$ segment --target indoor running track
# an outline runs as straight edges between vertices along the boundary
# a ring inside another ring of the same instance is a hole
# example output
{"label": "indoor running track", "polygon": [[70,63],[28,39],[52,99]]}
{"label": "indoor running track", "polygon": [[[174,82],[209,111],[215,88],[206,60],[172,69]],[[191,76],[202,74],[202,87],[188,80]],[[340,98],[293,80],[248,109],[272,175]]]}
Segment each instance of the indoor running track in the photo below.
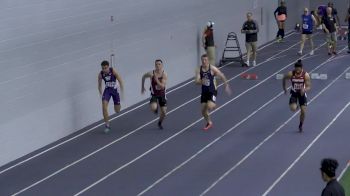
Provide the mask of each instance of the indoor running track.
{"label": "indoor running track", "polygon": [[[258,53],[258,67],[243,68],[235,65],[228,65],[221,68],[229,80],[233,91],[231,96],[226,95],[220,85],[217,103],[218,107],[211,114],[215,126],[208,131],[203,131],[204,122],[200,114],[200,88],[190,80],[168,91],[168,115],[164,123],[164,130],[159,130],[156,125],[157,117],[149,109],[147,100],[119,113],[112,122],[112,131],[108,134],[103,134],[103,127],[99,122],[44,148],[0,168],[0,195],[118,195],[122,196],[135,195],[185,196],[190,195],[243,195],[247,196],[254,195],[320,195],[324,183],[321,179],[319,169],[321,159],[327,157],[337,158],[340,164],[338,173],[344,168],[350,156],[350,136],[348,119],[350,115],[350,80],[346,80],[344,76],[346,72],[350,72],[350,55],[346,54],[346,41],[338,42],[339,54],[335,57],[328,56],[326,51],[323,32],[315,35],[315,44],[317,48],[313,56],[306,55],[302,56],[305,69],[309,72],[328,73],[328,80],[312,80],[312,90],[308,93],[309,104],[303,133],[298,133],[298,120],[299,114],[290,112],[288,106],[289,96],[283,94],[281,80],[275,80],[275,74],[284,73],[292,69],[295,61],[300,57],[296,55],[299,48],[300,35],[292,32],[284,43],[271,43],[261,47]],[[244,80],[238,76],[244,72],[259,74],[258,80]],[[304,51],[309,51],[307,43]]]}

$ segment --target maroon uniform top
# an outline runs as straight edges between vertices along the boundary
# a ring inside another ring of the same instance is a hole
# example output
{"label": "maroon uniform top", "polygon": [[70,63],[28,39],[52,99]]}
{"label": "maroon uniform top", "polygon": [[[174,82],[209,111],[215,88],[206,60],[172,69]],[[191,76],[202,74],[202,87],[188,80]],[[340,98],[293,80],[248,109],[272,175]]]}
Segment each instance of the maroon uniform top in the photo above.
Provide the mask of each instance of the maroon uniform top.
{"label": "maroon uniform top", "polygon": [[293,74],[291,79],[292,87],[292,91],[296,92],[300,92],[301,90],[305,88],[305,73],[307,72],[303,71],[302,72],[299,76],[297,76],[295,71],[293,71]]}
{"label": "maroon uniform top", "polygon": [[[158,85],[155,79],[155,71],[153,71],[153,76],[151,80],[151,92],[153,96],[165,96],[166,89],[161,87],[161,86]],[[158,79],[161,83],[162,81],[164,72],[164,70],[160,78],[159,76]]]}

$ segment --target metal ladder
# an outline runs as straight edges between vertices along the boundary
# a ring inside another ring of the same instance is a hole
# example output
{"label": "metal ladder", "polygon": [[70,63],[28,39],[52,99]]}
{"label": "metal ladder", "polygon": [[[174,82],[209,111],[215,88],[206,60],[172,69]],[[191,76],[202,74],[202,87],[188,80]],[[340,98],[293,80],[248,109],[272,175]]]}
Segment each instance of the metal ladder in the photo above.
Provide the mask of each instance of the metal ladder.
{"label": "metal ladder", "polygon": [[[226,63],[229,62],[237,62],[241,63],[242,68],[243,67],[248,65],[243,61],[243,58],[239,42],[237,36],[237,34],[233,32],[229,32],[227,38],[225,45],[225,46],[219,66],[221,66]],[[238,51],[238,57],[237,54],[236,54]]]}

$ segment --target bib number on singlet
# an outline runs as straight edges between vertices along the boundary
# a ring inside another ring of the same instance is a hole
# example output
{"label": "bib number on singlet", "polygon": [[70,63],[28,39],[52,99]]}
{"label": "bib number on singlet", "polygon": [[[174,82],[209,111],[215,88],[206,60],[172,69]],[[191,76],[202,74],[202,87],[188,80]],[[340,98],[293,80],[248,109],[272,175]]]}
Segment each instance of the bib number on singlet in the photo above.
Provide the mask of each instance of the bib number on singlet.
{"label": "bib number on singlet", "polygon": [[295,89],[293,90],[300,90],[304,88],[304,84],[294,84],[293,88]]}
{"label": "bib number on singlet", "polygon": [[203,78],[202,81],[204,82],[202,82],[204,86],[210,86],[210,80],[206,78]]}
{"label": "bib number on singlet", "polygon": [[116,82],[107,82],[105,83],[106,87],[109,87],[114,88],[116,86]]}
{"label": "bib number on singlet", "polygon": [[309,27],[309,25],[308,24],[304,24],[302,25],[303,29],[307,30]]}
{"label": "bib number on singlet", "polygon": [[155,90],[162,90],[162,87],[158,85],[155,85]]}

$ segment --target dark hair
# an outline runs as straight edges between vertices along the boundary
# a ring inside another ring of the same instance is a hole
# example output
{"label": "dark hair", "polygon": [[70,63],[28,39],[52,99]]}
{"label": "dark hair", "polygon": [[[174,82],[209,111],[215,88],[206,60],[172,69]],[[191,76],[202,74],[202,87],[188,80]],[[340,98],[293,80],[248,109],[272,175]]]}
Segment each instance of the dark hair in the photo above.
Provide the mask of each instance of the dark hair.
{"label": "dark hair", "polygon": [[299,59],[295,64],[294,66],[295,68],[300,67],[302,68],[303,67],[301,59]]}
{"label": "dark hair", "polygon": [[109,67],[109,62],[105,60],[101,62],[101,66],[103,66],[108,65]]}
{"label": "dark hair", "polygon": [[156,59],[155,62],[155,63],[159,62],[163,63],[164,62],[160,59]]}
{"label": "dark hair", "polygon": [[321,161],[321,166],[320,170],[325,173],[328,177],[335,177],[336,170],[339,164],[338,164],[337,160],[329,158],[326,158]]}
{"label": "dark hair", "polygon": [[204,54],[200,57],[203,58],[208,57],[208,55],[206,54]]}

